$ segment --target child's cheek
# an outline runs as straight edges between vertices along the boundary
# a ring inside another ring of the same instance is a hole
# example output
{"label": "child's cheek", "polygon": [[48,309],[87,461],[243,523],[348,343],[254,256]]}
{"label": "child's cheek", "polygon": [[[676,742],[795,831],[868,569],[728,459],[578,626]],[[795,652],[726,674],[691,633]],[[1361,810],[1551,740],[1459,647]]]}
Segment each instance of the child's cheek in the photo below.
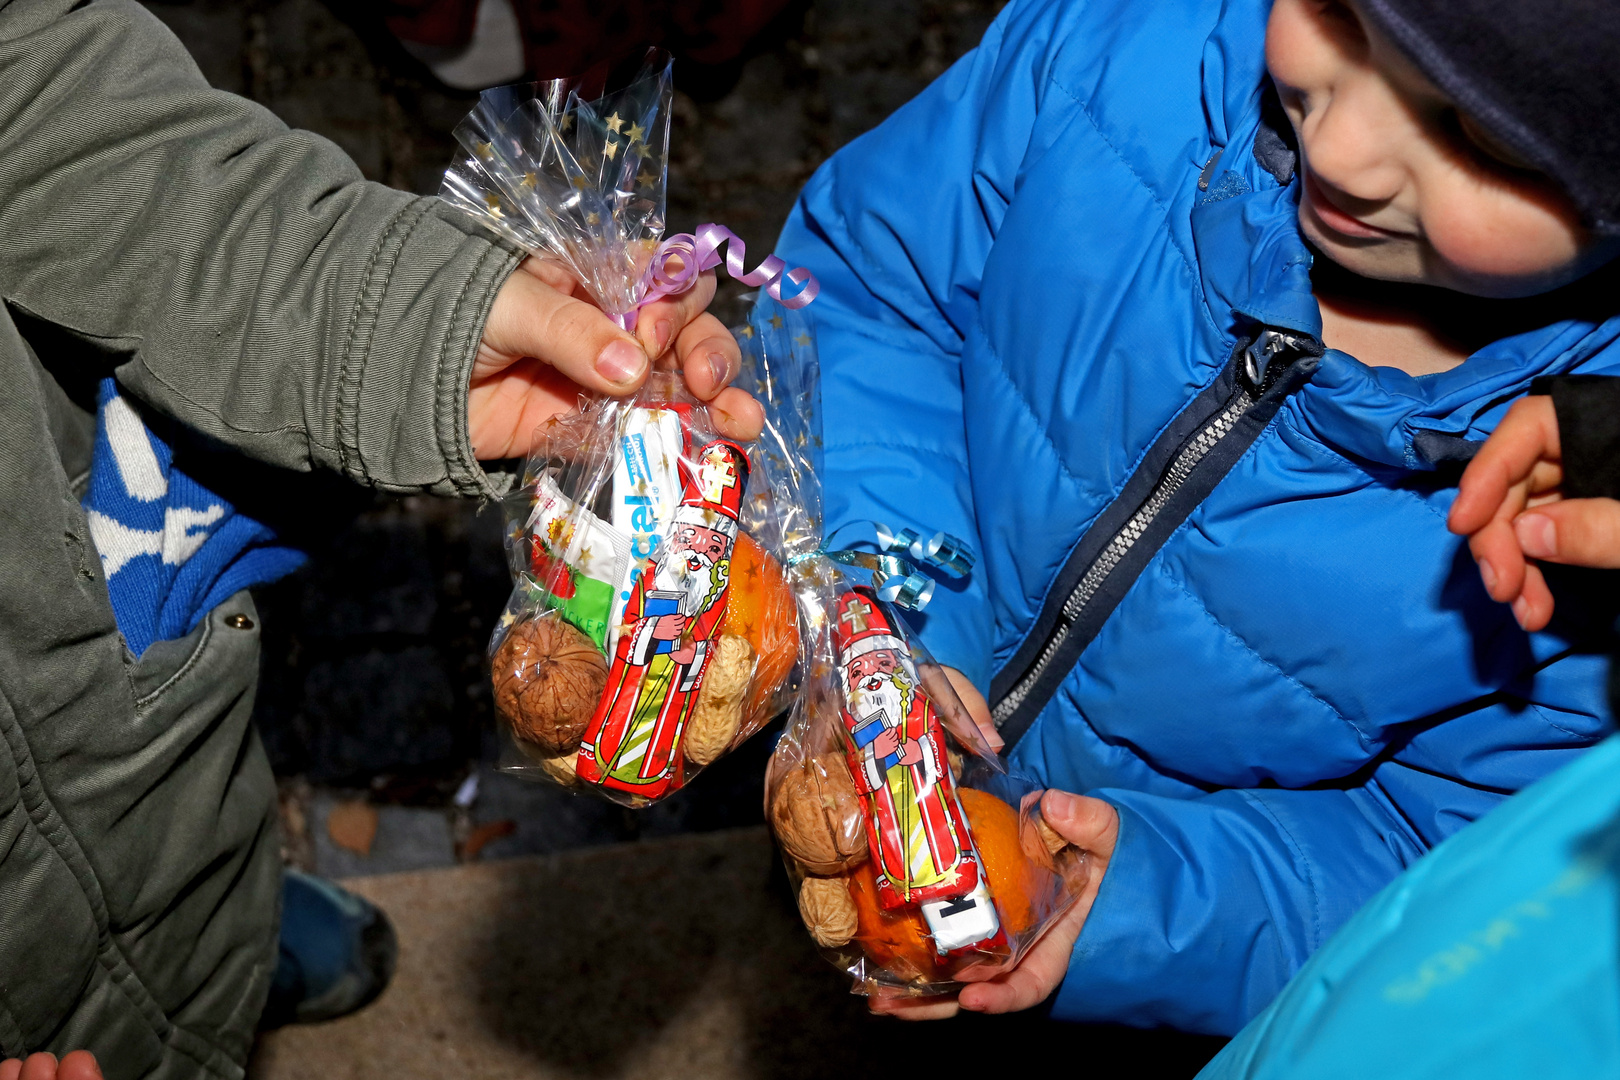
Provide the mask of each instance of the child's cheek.
{"label": "child's cheek", "polygon": [[1535,195],[1471,185],[1436,199],[1425,198],[1421,223],[1429,245],[1459,281],[1474,284],[1483,295],[1522,295],[1554,287],[1568,280],[1586,237],[1573,212]]}
{"label": "child's cheek", "polygon": [[1306,92],[1317,79],[1313,77],[1313,70],[1321,65],[1312,61],[1322,46],[1307,14],[1303,11],[1300,0],[1277,0],[1270,13],[1265,42],[1265,55],[1269,73],[1287,97],[1289,91]]}

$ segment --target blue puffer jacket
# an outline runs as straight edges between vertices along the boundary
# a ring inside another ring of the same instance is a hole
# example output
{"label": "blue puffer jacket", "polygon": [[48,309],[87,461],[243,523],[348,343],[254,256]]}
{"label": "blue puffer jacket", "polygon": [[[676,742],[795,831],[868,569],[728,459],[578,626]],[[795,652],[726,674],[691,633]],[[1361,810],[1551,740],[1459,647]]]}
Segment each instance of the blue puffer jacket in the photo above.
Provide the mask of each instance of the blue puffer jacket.
{"label": "blue puffer jacket", "polygon": [[1456,471],[1434,467],[1484,437],[1536,374],[1620,370],[1620,320],[1561,323],[1494,343],[1451,372],[1417,378],[1315,345],[1320,330],[1286,149],[1263,121],[1263,0],[1013,0],[974,52],[879,128],[840,151],[808,184],[776,250],[819,274],[829,526],[868,518],[969,537],[982,559],[965,589],[941,588],[919,628],[928,647],[987,691],[1018,764],[1052,785],[1109,799],[1121,812],[1120,842],[1055,1004],[1056,1016],[1235,1032],[1357,907],[1428,848],[1607,734],[1603,657],[1581,644],[1571,597],[1551,631],[1527,636],[1484,594],[1464,544],[1444,528]]}

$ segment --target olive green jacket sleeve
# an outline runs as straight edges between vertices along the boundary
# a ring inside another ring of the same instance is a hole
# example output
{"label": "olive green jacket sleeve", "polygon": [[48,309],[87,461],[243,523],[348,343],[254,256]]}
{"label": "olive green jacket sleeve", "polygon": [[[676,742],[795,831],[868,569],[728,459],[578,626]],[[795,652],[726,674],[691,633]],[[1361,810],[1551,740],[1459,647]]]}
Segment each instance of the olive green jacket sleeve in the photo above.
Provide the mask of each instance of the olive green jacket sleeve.
{"label": "olive green jacket sleeve", "polygon": [[519,256],[440,203],[367,182],[338,147],[317,135],[289,129],[264,108],[209,86],[179,42],[135,0],[0,0],[0,299],[20,315],[56,325],[107,355],[125,389],[177,420],[254,458],[296,471],[324,467],[385,491],[473,495],[495,493],[471,453],[466,430],[467,381],[488,307]]}

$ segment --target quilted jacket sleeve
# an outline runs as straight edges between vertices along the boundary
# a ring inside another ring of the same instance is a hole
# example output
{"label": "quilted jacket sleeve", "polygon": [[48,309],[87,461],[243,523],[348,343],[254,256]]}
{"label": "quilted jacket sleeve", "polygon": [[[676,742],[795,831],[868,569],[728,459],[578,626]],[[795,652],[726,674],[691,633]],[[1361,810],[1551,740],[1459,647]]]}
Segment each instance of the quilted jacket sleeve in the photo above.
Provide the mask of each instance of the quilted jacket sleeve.
{"label": "quilted jacket sleeve", "polygon": [[0,0],[0,282],[0,297],[21,319],[47,325],[79,342],[87,366],[105,361],[125,387],[154,407],[254,458],[290,469],[330,468],[382,489],[474,494],[490,489],[467,444],[465,393],[488,305],[517,259],[438,203],[366,181],[336,145],[307,132],[290,130],[268,111],[242,98],[210,88],[178,40],[135,0]]}
{"label": "quilted jacket sleeve", "polygon": [[1118,844],[1054,1005],[1053,1015],[1069,1020],[1106,1021],[1230,1035],[1261,1010],[1324,940],[1363,903],[1423,852],[1370,790],[1227,790],[1188,800],[1104,788],[1089,793],[1114,803],[1122,818]]}
{"label": "quilted jacket sleeve", "polygon": [[[878,128],[847,146],[817,172],[802,194],[778,242],[777,253],[817,274],[823,290],[812,307],[822,368],[828,530],[866,518],[931,534],[941,529],[978,544],[964,433],[961,349],[975,319],[982,271],[1030,140],[1050,51],[1055,4],[1015,3],[1002,13],[977,48]],[[926,614],[915,620],[927,645],[942,662],[957,667],[988,689],[992,623],[982,574],[960,587],[939,587]]]}

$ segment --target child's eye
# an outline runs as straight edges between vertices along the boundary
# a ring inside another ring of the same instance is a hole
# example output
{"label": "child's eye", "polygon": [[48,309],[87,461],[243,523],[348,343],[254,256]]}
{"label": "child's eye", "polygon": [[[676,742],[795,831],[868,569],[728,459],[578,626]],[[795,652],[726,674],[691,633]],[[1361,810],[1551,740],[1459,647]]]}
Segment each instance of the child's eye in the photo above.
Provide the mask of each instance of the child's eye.
{"label": "child's eye", "polygon": [[1353,8],[1343,0],[1316,0],[1317,11],[1325,18],[1333,21],[1343,29],[1352,30],[1358,34],[1361,34],[1361,24],[1359,16]]}
{"label": "child's eye", "polygon": [[1506,145],[1462,111],[1450,107],[1448,115],[1449,124],[1471,148],[1488,159],[1490,164],[1524,172],[1539,173],[1538,169],[1510,147]]}

